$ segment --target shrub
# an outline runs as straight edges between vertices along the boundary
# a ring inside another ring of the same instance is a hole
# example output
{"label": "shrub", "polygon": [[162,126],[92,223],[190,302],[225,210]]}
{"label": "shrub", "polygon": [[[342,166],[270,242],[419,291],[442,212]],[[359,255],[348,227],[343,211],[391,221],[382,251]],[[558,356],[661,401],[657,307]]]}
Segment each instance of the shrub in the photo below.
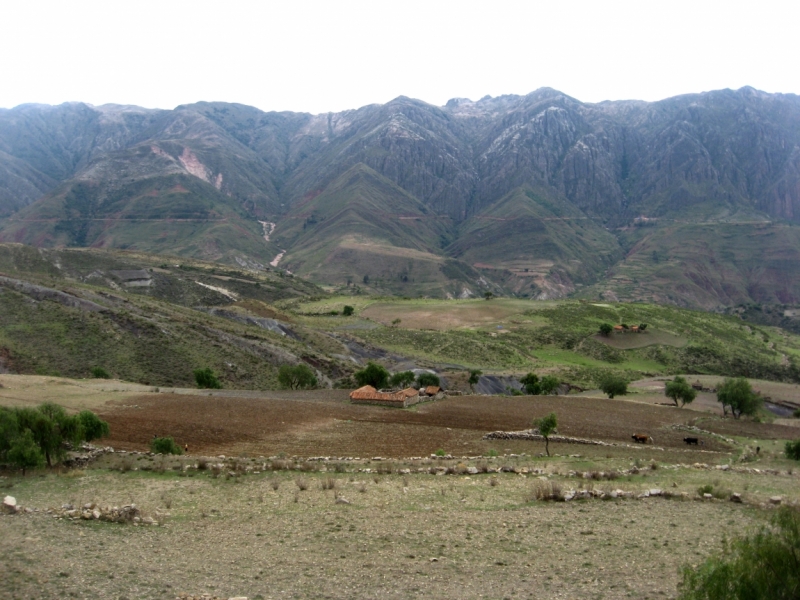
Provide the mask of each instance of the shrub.
{"label": "shrub", "polygon": [[[470,389],[474,392],[474,387],[479,381],[481,374],[482,376],[482,371],[476,369],[470,370],[469,374],[468,383],[470,385]],[[800,408],[799,411],[800,413]]]}
{"label": "shrub", "polygon": [[621,377],[612,373],[605,374],[607,375],[602,376],[599,382],[599,388],[612,399],[618,395],[627,395],[627,381]]}
{"label": "shrub", "polygon": [[99,366],[94,366],[91,370],[92,377],[97,378],[108,379],[111,377],[107,370]]}
{"label": "shrub", "polygon": [[785,447],[785,453],[788,458],[795,460],[800,460],[800,438],[794,441],[786,442]]}
{"label": "shrub", "polygon": [[559,386],[560,382],[558,378],[552,375],[547,375],[542,378],[539,384],[541,394],[548,395],[552,394]]}
{"label": "shrub", "polygon": [[445,456],[446,454],[444,450],[440,448],[441,449],[437,449],[435,453],[436,456]]}
{"label": "shrub", "polygon": [[800,409],[795,409],[792,415],[795,418],[800,418]]}
{"label": "shrub", "polygon": [[183,449],[176,443],[172,437],[154,437],[150,443],[150,451],[159,454],[172,454],[179,455],[183,454]]}
{"label": "shrub", "polygon": [[312,388],[318,386],[318,381],[311,368],[304,363],[294,365],[282,365],[279,370],[278,375],[278,381],[281,386],[289,389]]}
{"label": "shrub", "polygon": [[800,590],[800,569],[797,564],[800,553],[800,509],[784,506],[771,518],[771,525],[763,527],[752,535],[735,539],[726,545],[721,552],[711,557],[697,567],[685,566],[682,571],[682,580],[679,588],[681,600],[735,600],[756,599],[787,600],[797,598]]}
{"label": "shrub", "polygon": [[354,313],[354,307],[349,305],[345,305],[342,312],[343,316],[352,316]]}
{"label": "shrub", "polygon": [[307,479],[303,477],[298,477],[295,481],[295,482],[297,486],[300,491],[304,491],[308,489],[309,485],[309,483]]}
{"label": "shrub", "polygon": [[607,323],[603,323],[599,326],[599,330],[600,334],[606,337],[610,336],[613,330],[613,326],[611,324]]}
{"label": "shrub", "polygon": [[367,366],[363,369],[354,373],[355,382],[360,386],[370,385],[377,389],[386,388],[389,377],[389,372],[381,365],[372,362],[368,362]]}
{"label": "shrub", "polygon": [[419,387],[434,386],[440,386],[440,380],[438,376],[433,373],[425,372],[420,374],[417,378],[417,383]]}
{"label": "shrub", "polygon": [[193,374],[198,388],[205,389],[220,389],[222,386],[217,377],[210,368],[206,367],[206,368],[194,370]]}
{"label": "shrub", "polygon": [[88,410],[83,410],[78,415],[83,431],[84,440],[88,442],[108,436],[110,432],[108,423],[100,419],[92,412]]}
{"label": "shrub", "polygon": [[399,387],[404,388],[409,386],[414,382],[415,376],[412,371],[404,371],[397,373],[393,374],[389,380],[389,384],[393,387]]}
{"label": "shrub", "polygon": [[539,379],[537,375],[533,373],[527,373],[524,377],[520,378],[520,382],[524,387],[527,394],[532,395],[536,395],[540,394],[541,390]]}

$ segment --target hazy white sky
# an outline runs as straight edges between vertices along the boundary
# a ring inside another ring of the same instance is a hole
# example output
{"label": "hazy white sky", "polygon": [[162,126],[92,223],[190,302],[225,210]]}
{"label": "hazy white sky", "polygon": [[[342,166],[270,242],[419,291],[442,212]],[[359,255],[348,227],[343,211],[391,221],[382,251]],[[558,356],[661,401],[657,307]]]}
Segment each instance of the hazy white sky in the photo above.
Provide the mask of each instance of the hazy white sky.
{"label": "hazy white sky", "polygon": [[55,104],[67,101],[131,104],[162,108],[203,100],[238,102],[269,110],[290,110],[316,113],[354,108],[404,95],[442,106],[451,97],[479,98],[485,95],[524,94],[547,85],[586,102],[631,98],[655,100],[683,93],[749,85],[770,92],[800,93],[798,37],[800,3],[793,1],[583,1],[334,1],[86,0],[55,1],[13,0],[0,4],[0,108],[28,102]]}

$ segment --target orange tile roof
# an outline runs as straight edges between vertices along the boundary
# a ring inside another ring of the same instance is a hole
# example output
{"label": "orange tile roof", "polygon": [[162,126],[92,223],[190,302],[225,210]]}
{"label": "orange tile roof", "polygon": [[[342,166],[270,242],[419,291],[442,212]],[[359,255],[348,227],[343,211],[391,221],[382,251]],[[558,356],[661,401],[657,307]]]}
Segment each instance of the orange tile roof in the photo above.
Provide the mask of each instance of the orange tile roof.
{"label": "orange tile roof", "polygon": [[425,393],[432,396],[438,394],[441,388],[438,386],[428,386],[424,389]]}

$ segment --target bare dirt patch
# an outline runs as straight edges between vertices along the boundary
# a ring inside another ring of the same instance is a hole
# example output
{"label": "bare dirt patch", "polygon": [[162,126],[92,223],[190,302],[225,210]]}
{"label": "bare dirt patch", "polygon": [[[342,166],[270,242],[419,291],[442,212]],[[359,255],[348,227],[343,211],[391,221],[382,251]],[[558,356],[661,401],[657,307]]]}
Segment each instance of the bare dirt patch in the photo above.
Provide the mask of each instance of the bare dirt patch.
{"label": "bare dirt patch", "polygon": [[[348,404],[345,391],[328,391],[271,393],[258,397],[187,394],[150,394],[126,398],[106,406],[98,412],[111,426],[112,435],[107,443],[119,449],[146,449],[153,436],[169,435],[199,453],[316,456],[320,455],[408,457],[429,455],[439,449],[455,454],[482,454],[499,443],[481,439],[486,432],[501,430],[510,431],[529,428],[533,419],[553,411],[559,416],[559,433],[568,436],[602,440],[628,446],[633,433],[652,434],[658,446],[680,452],[683,460],[689,460],[683,439],[686,433],[672,426],[687,424],[705,414],[687,409],[680,410],[621,400],[559,396],[517,397],[466,396],[454,397],[404,410]],[[528,442],[502,443],[503,448],[514,447],[514,451],[541,452],[540,444]],[[708,439],[704,450],[725,451],[728,447],[715,439]],[[754,427],[761,433],[759,424],[747,423],[744,427]]]}
{"label": "bare dirt patch", "polygon": [[402,327],[410,329],[427,329],[446,330],[467,327],[480,327],[496,323],[513,315],[519,315],[525,310],[530,309],[530,302],[510,300],[506,301],[496,300],[489,301],[481,300],[479,301],[461,301],[421,303],[376,303],[361,311],[361,316],[377,321],[385,325],[390,325],[395,318],[402,318]]}

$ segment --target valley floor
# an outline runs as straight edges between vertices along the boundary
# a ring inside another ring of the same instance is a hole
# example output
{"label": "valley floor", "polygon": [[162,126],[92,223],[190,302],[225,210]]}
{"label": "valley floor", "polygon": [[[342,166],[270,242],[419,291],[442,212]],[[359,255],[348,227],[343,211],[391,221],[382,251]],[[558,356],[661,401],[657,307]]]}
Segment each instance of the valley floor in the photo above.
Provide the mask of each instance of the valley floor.
{"label": "valley floor", "polygon": [[[0,598],[171,599],[183,593],[256,598],[675,598],[681,565],[697,563],[721,547],[721,541],[766,521],[776,495],[783,504],[800,502],[800,472],[782,455],[783,440],[795,438],[800,430],[786,421],[767,423],[720,418],[716,405],[699,401],[696,410],[667,407],[655,381],[645,381],[630,398],[457,396],[406,410],[350,405],[345,391],[276,392],[161,390],[111,381],[76,381],[1,375],[0,404],[33,404],[62,395],[62,405],[95,410],[111,424],[113,451],[84,469],[0,475],[0,496],[12,495],[31,512],[0,516]],[[538,441],[482,439],[487,431],[527,429],[532,419],[556,411],[560,434],[603,441],[606,445],[550,443],[551,458],[543,456],[544,444]],[[157,525],[125,525],[65,516],[62,505],[120,506],[133,503]],[[190,453],[178,458],[144,453],[153,435],[173,435]],[[605,496],[561,502],[535,500],[541,486]],[[634,431],[653,435],[657,444],[630,444]],[[701,437],[703,446],[685,446],[686,435]],[[656,488],[669,495],[639,496]],[[741,494],[742,504],[728,500],[733,492]],[[430,456],[440,450],[452,456]]]}

